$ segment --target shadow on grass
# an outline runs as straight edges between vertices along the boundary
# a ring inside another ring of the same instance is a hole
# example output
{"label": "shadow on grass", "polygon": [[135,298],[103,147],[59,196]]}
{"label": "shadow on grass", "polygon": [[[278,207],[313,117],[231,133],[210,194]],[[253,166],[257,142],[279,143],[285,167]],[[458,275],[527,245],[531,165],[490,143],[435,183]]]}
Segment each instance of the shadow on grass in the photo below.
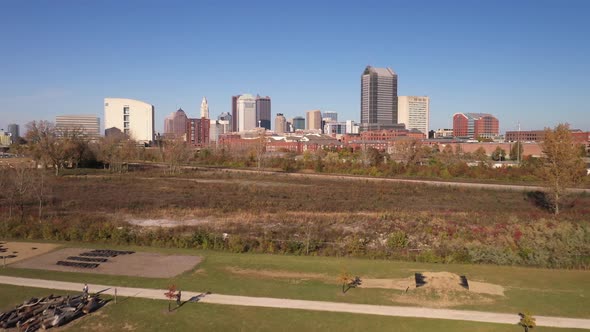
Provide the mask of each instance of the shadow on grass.
{"label": "shadow on grass", "polygon": [[191,302],[194,303],[198,302],[207,295],[211,294],[211,292],[205,292],[207,293],[202,293],[189,299],[185,301],[184,301],[171,310],[172,311],[178,310],[180,307],[184,306],[187,302]]}
{"label": "shadow on grass", "polygon": [[526,193],[527,199],[531,202],[537,207],[552,213],[554,212],[554,207],[547,193],[540,191],[532,191]]}

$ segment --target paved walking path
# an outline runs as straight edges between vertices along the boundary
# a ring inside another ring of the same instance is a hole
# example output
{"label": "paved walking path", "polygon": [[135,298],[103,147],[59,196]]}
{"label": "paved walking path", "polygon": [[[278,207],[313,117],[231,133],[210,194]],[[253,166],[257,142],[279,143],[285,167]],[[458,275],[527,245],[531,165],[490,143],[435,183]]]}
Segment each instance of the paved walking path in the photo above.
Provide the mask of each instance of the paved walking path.
{"label": "paved walking path", "polygon": [[[344,303],[257,297],[197,293],[182,290],[183,301],[197,296],[199,302],[219,304],[276,308],[281,308],[366,314],[389,316],[430,318],[508,324],[517,324],[519,320],[518,314],[512,314],[459,310],[425,308]],[[0,284],[4,284],[80,292],[84,284],[69,282],[2,276],[0,276]],[[538,326],[590,329],[590,319],[581,319],[540,316],[535,316]],[[116,287],[117,296],[128,297],[133,297],[162,300],[167,300],[164,294],[167,290],[161,289],[151,289],[124,287]],[[91,293],[107,289],[103,294],[114,295],[115,287],[106,285],[88,284]]]}

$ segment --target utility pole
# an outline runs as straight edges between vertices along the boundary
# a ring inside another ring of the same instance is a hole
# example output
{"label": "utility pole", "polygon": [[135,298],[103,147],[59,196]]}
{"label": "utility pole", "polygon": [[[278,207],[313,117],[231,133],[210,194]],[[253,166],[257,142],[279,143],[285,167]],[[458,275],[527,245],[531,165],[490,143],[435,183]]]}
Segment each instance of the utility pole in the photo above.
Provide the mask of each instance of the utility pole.
{"label": "utility pole", "polygon": [[518,126],[517,143],[517,163],[520,167],[520,151],[521,147],[520,142],[520,122],[518,122]]}

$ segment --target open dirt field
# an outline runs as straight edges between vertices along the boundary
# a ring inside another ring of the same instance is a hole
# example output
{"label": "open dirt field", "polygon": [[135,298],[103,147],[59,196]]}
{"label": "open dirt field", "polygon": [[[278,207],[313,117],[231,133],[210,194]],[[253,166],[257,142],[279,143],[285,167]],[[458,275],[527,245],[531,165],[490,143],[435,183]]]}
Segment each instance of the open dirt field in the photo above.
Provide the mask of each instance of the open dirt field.
{"label": "open dirt field", "polygon": [[[469,289],[463,288],[460,284],[460,276],[456,274],[447,272],[423,272],[426,284],[417,288],[414,276],[394,279],[374,279],[361,277],[361,283],[360,288],[379,288],[396,290],[404,292],[392,295],[392,301],[407,304],[442,308],[468,304],[486,304],[495,302],[498,296],[504,296],[504,287],[497,285],[469,280]],[[248,277],[275,279],[288,279],[298,282],[308,280],[316,280],[328,283],[337,283],[337,277],[318,273],[301,273],[289,271],[242,269],[234,267],[226,267],[227,271],[233,274]]]}
{"label": "open dirt field", "polygon": [[[432,289],[440,292],[445,291],[467,292],[503,296],[504,294],[504,288],[501,286],[488,283],[473,281],[469,280],[469,291],[460,285],[460,277],[455,274],[447,272],[424,272],[423,274],[425,278],[426,284],[420,288],[427,289]],[[404,290],[415,288],[415,279],[413,276],[408,278],[398,279],[362,279],[362,283],[360,287],[367,288],[380,288]]]}
{"label": "open dirt field", "polygon": [[193,268],[201,261],[201,257],[197,256],[179,255],[166,255],[154,253],[148,253],[138,252],[127,255],[120,255],[116,257],[110,257],[107,262],[101,263],[97,268],[89,269],[56,265],[56,261],[66,260],[68,256],[78,256],[80,253],[89,251],[92,249],[76,248],[65,248],[26,260],[12,265],[12,267],[33,269],[90,273],[133,276],[157,278],[170,278]]}
{"label": "open dirt field", "polygon": [[[0,241],[0,249],[7,249],[3,252],[0,252],[0,256],[5,256],[12,255],[17,256],[12,258],[6,258],[5,262],[7,265],[33,257],[47,253],[60,246],[53,244],[42,243],[28,242],[8,242]],[[3,259],[0,260],[0,266],[4,263]]]}

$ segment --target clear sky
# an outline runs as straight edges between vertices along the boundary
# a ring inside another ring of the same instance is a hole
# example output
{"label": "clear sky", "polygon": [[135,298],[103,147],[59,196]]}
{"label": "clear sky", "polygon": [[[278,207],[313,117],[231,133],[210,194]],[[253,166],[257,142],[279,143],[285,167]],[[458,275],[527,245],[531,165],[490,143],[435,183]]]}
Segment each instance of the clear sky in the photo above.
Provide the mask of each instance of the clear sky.
{"label": "clear sky", "polygon": [[0,0],[0,129],[13,122],[23,125],[32,120],[53,120],[59,114],[95,114],[103,120],[103,97],[121,97],[143,100],[156,106],[156,130],[163,130],[163,118],[181,106],[191,118],[198,116],[202,96],[208,97],[212,117],[231,109],[231,95],[248,93],[271,96],[273,117],[278,111],[290,117],[315,109],[338,111],[340,120],[360,120],[360,76],[366,65],[392,68],[399,76],[399,95],[427,95],[431,97],[431,129],[450,127],[452,114],[458,112],[489,112],[499,117],[501,131],[516,129],[519,121],[523,129],[539,129],[566,121],[576,128],[590,130],[590,107],[588,103],[590,88],[590,1],[499,1],[350,1],[245,1],[20,1]]}

